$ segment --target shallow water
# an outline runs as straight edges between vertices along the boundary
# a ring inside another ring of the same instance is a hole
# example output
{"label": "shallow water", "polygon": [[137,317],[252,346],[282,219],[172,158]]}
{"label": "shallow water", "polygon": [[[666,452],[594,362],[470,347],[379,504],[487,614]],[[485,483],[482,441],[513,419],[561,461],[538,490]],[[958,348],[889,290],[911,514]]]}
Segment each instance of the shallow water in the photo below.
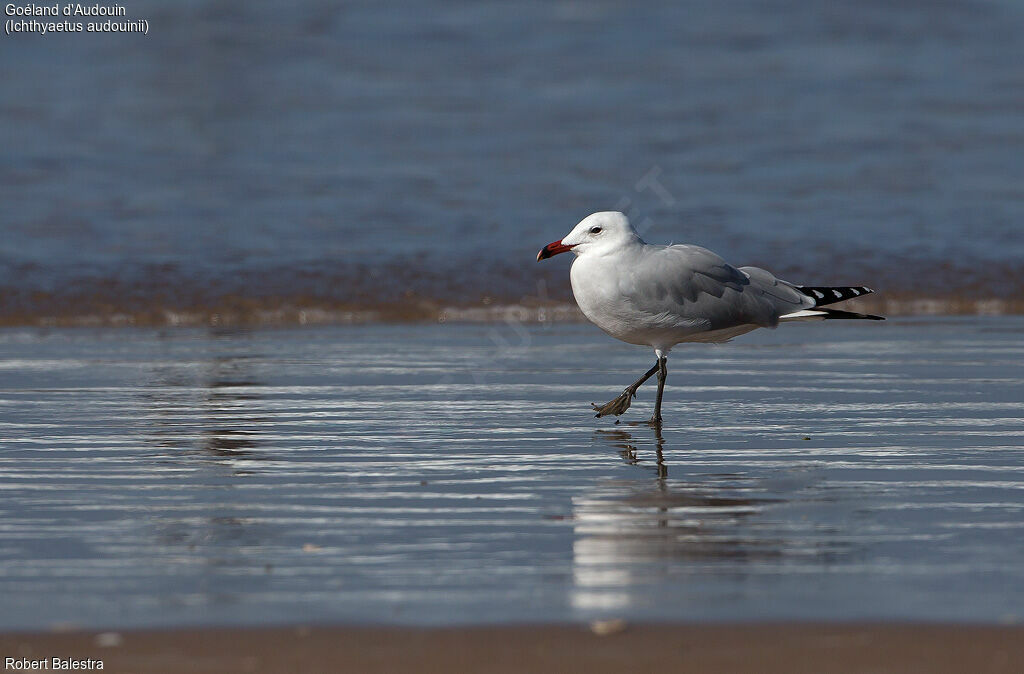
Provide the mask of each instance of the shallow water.
{"label": "shallow water", "polygon": [[[128,315],[159,323],[167,312],[219,313],[285,307],[390,307],[409,316],[423,303],[476,303],[485,295],[513,302],[535,290],[535,252],[594,210],[626,209],[651,243],[690,242],[710,247],[735,264],[764,264],[784,277],[807,285],[860,284],[911,297],[1019,298],[1023,292],[1024,142],[1024,4],[1008,1],[810,3],[791,0],[600,2],[399,2],[134,0],[127,13],[151,21],[150,35],[11,35],[0,41],[5,84],[0,90],[0,324],[33,324],[48,317]],[[564,269],[551,262],[549,292],[565,299]]]}
{"label": "shallow water", "polygon": [[[609,399],[650,364],[650,354],[612,341],[587,325],[534,326],[386,325],[245,332],[114,330],[0,330],[0,628],[37,628],[68,623],[91,626],[237,624],[325,621],[429,624],[518,621],[573,621],[604,617],[657,620],[860,619],[1018,620],[1024,598],[1024,339],[1024,321],[1016,318],[792,325],[750,334],[729,345],[679,347],[671,359],[664,431],[591,417],[587,402]],[[649,416],[653,389],[642,389],[625,422]]]}

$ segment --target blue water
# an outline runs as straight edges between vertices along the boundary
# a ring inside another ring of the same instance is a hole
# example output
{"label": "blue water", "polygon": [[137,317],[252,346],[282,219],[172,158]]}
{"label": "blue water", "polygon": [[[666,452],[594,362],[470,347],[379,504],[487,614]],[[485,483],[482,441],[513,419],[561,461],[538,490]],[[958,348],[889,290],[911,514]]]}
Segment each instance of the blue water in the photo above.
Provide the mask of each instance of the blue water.
{"label": "blue water", "polygon": [[619,344],[588,325],[529,326],[385,325],[250,331],[0,329],[0,629],[35,629],[70,624],[84,627],[319,622],[429,624],[578,621],[606,618],[691,621],[903,619],[988,622],[1021,620],[1024,603],[1024,320],[1001,318],[793,325],[749,334],[729,345],[679,347],[670,358],[663,433],[632,423],[650,416],[653,391],[645,387],[621,424],[593,417],[588,403],[608,400],[651,364],[648,350]]}
{"label": "blue water", "polygon": [[16,35],[0,38],[4,83],[0,94],[0,318],[15,323],[52,315],[144,311],[148,308],[216,310],[239,300],[263,307],[406,302],[409,291],[432,301],[473,303],[486,294],[513,300],[533,291],[533,254],[592,210],[626,209],[650,241],[705,244],[738,264],[759,263],[803,283],[864,283],[893,294],[1010,297],[1020,293],[1024,211],[1024,4],[1006,1],[809,3],[791,1],[709,2],[297,2],[137,1],[127,6],[129,17],[149,20],[150,35]]}

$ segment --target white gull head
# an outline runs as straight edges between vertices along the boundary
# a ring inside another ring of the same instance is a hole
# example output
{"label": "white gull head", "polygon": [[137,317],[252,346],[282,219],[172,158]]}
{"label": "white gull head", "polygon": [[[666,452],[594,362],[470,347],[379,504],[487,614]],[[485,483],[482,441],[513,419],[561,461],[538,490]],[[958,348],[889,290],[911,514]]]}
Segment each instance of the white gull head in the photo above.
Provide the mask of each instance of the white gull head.
{"label": "white gull head", "polygon": [[644,243],[639,235],[630,223],[626,215],[615,211],[607,211],[592,214],[583,219],[562,239],[547,245],[539,253],[537,259],[542,260],[570,250],[577,255],[593,255],[598,256],[616,252],[624,247]]}

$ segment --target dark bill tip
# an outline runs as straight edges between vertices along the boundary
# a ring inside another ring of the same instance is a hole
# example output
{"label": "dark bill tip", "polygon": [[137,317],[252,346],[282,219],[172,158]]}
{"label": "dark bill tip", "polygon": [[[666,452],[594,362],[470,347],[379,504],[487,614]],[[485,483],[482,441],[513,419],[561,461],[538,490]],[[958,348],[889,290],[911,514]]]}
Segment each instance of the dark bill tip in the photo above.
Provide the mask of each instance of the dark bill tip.
{"label": "dark bill tip", "polygon": [[538,262],[542,260],[547,259],[555,255],[571,250],[571,246],[562,245],[561,241],[557,241],[549,244],[540,250],[537,256],[537,260]]}

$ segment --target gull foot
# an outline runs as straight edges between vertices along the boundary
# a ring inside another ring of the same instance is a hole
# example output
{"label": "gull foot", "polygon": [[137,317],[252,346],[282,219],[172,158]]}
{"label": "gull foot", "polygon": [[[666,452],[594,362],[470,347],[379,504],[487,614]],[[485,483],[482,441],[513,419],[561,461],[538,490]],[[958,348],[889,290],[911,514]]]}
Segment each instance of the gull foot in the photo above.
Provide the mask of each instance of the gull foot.
{"label": "gull foot", "polygon": [[627,388],[615,399],[601,406],[591,403],[592,407],[597,412],[595,416],[600,417],[608,415],[620,415],[627,411],[631,404],[631,399],[636,395],[635,390]]}

